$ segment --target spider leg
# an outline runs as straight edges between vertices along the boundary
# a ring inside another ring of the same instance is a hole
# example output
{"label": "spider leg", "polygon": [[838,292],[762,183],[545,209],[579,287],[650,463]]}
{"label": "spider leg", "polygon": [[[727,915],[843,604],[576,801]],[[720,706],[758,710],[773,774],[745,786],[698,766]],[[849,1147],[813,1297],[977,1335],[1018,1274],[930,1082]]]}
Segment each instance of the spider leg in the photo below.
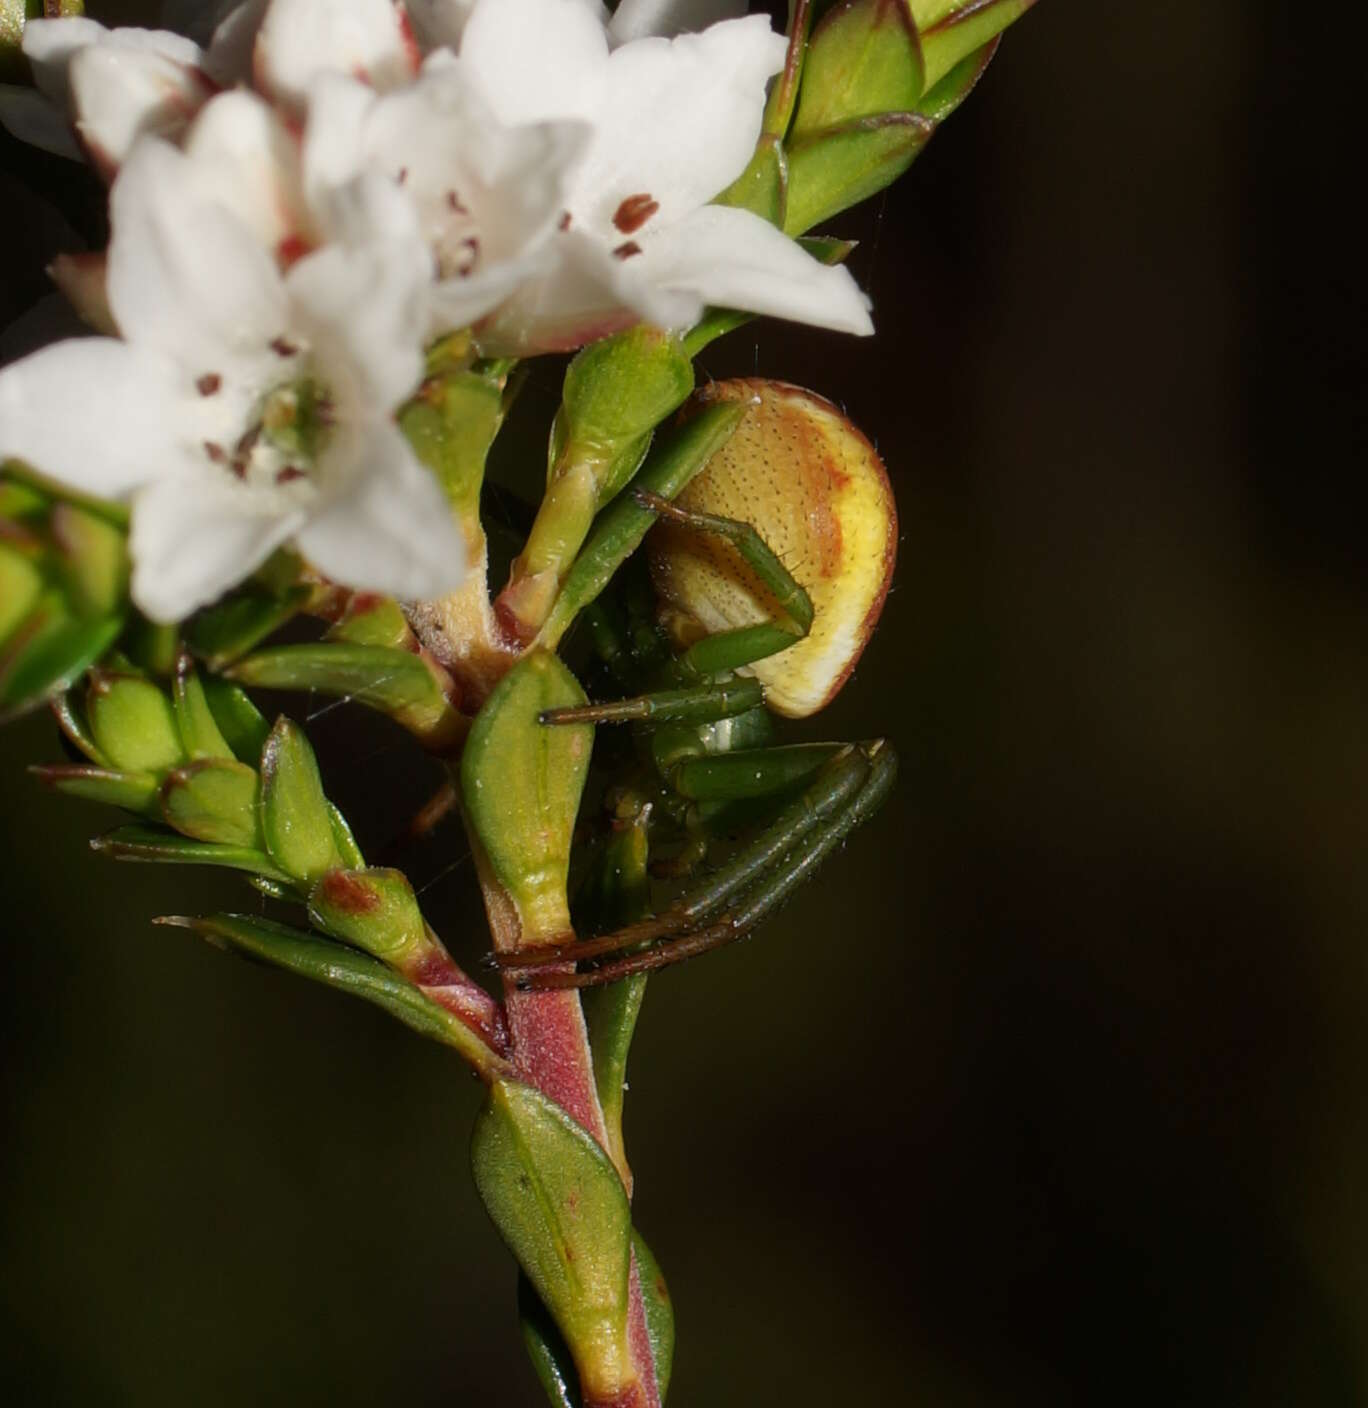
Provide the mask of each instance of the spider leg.
{"label": "spider leg", "polygon": [[[859,747],[849,746],[829,762],[813,784],[750,843],[716,871],[704,885],[659,915],[594,939],[541,949],[534,953],[500,956],[494,961],[504,971],[515,972],[531,986],[587,986],[683,960],[694,953],[740,938],[814,873],[826,856],[883,803],[896,774],[896,754],[882,739]],[[656,946],[578,974],[551,974],[541,970],[568,959],[585,960],[611,956],[652,943]],[[744,901],[729,914],[711,924],[706,922],[739,895]],[[764,877],[781,861],[783,866],[768,881]]]}

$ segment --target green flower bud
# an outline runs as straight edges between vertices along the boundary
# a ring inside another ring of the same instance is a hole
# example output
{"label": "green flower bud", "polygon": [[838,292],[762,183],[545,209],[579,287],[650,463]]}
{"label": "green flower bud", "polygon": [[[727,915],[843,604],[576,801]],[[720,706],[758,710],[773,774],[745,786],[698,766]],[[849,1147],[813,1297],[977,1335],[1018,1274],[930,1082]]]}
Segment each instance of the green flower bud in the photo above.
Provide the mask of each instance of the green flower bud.
{"label": "green flower bud", "polygon": [[403,968],[407,959],[430,946],[427,928],[410,884],[401,872],[391,869],[375,868],[360,870],[334,870],[320,878],[309,896],[309,916],[315,927],[396,967]]}
{"label": "green flower bud", "polygon": [[329,870],[343,867],[344,861],[335,842],[331,814],[323,789],[314,753],[300,727],[282,715],[272,730],[263,751],[261,763],[261,828],[267,850],[277,865],[295,879],[313,884]]}
{"label": "green flower bud", "polygon": [[138,676],[99,672],[92,675],[87,693],[86,714],[95,743],[116,769],[127,772],[164,773],[187,760],[171,700],[155,684]]}

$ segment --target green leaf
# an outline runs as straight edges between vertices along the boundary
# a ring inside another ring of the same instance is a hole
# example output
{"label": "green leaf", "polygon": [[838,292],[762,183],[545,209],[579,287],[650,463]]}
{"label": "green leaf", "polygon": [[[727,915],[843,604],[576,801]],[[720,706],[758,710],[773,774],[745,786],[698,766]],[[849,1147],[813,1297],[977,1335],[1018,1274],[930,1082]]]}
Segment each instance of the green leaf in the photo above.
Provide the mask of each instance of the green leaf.
{"label": "green leaf", "polygon": [[803,72],[798,107],[790,138],[794,143],[811,134],[848,123],[851,119],[913,109],[924,88],[921,46],[905,0],[850,0],[828,11],[811,36]]}
{"label": "green leaf", "polygon": [[460,369],[429,379],[399,415],[399,425],[420,461],[437,476],[461,522],[478,526],[480,494],[488,452],[502,421],[505,376]]}
{"label": "green leaf", "polygon": [[30,556],[0,542],[0,643],[4,642],[24,621],[40,597],[43,587],[42,573]]}
{"label": "green leaf", "polygon": [[301,728],[283,715],[276,723],[263,750],[261,762],[261,827],[267,850],[280,867],[294,878],[312,885],[329,870],[343,867],[343,859],[334,840],[332,819],[313,751]]}
{"label": "green leaf", "polygon": [[81,701],[74,690],[54,696],[50,703],[51,710],[61,730],[70,743],[97,765],[108,770],[111,762],[96,743],[90,731]]}
{"label": "green leaf", "polygon": [[727,189],[715,198],[713,203],[749,210],[779,228],[783,227],[787,188],[787,166],[783,144],[777,137],[765,135],[760,138],[755,152],[746,168]]}
{"label": "green leaf", "polygon": [[[604,1117],[608,1153],[618,1167],[627,1166],[622,1126],[627,1060],[648,978],[643,974],[587,990],[582,999],[592,1054],[595,1082]],[[605,932],[636,920],[644,915],[650,899],[648,822],[649,810],[644,808],[629,822],[618,823],[601,853],[581,900],[591,908],[594,932]]]}
{"label": "green leaf", "polygon": [[130,567],[125,531],[96,514],[70,503],[60,503],[53,508],[49,522],[57,560],[73,611],[82,617],[107,616],[122,610],[127,596]]}
{"label": "green leaf", "polygon": [[364,857],[347,821],[339,809],[329,800],[328,807],[333,833],[334,842],[347,868],[353,870],[358,870],[366,868]]}
{"label": "green leaf", "polygon": [[159,778],[149,773],[123,773],[95,766],[71,765],[67,766],[33,766],[29,770],[48,786],[63,794],[121,808],[149,816],[159,814]]}
{"label": "green leaf", "polygon": [[86,713],[95,742],[116,768],[123,771],[162,773],[186,760],[172,702],[158,686],[139,676],[99,672],[91,676],[86,699]]}
{"label": "green leaf", "polygon": [[908,0],[919,33],[925,69],[925,83],[928,90],[937,84],[968,56],[981,49],[1024,14],[1033,4],[1035,0]]}
{"label": "green leaf", "polygon": [[789,196],[784,229],[795,236],[885,188],[908,168],[929,141],[936,124],[916,114],[902,112],[859,118],[796,142],[789,151]]}
{"label": "green leaf", "polygon": [[0,718],[24,712],[71,685],[112,646],[123,628],[122,616],[87,620],[71,616],[55,593],[43,597],[24,625],[6,641],[0,653]]}
{"label": "green leaf", "polygon": [[161,807],[166,822],[183,835],[203,841],[258,850],[263,847],[259,820],[259,780],[253,769],[235,759],[209,758],[195,761],[170,773],[161,788]]}
{"label": "green leaf", "polygon": [[632,1244],[635,1255],[647,1327],[661,1400],[666,1398],[672,1374],[675,1343],[675,1330],[673,1306],[663,1273],[653,1253],[635,1228],[632,1233]]}
{"label": "green leaf", "polygon": [[278,924],[235,914],[222,914],[206,918],[164,917],[157,923],[189,929],[217,947],[287,970],[373,1003],[423,1036],[456,1049],[487,1078],[506,1068],[500,1058],[451,1013],[422,994],[420,990],[374,959],[340,945]]}
{"label": "green leaf", "polygon": [[535,652],[524,657],[497,686],[474,721],[462,758],[460,784],[469,820],[497,878],[516,907],[525,944],[566,933],[570,927],[566,890],[571,842],[593,742],[592,725],[545,726],[539,721],[543,711],[585,703],[584,692],[566,666],[552,653]]}
{"label": "green leaf", "polygon": [[253,873],[289,886],[293,884],[292,877],[277,868],[269,856],[256,849],[197,841],[163,829],[141,826],[126,826],[93,840],[91,846],[93,850],[120,860],[180,864],[204,864]]}
{"label": "green leaf", "polygon": [[[582,1403],[574,1361],[562,1335],[524,1273],[518,1277],[517,1304],[525,1347],[542,1387],[554,1408],[581,1408]],[[660,1399],[666,1400],[672,1370],[675,1336],[673,1310],[665,1280],[652,1252],[634,1228],[631,1235]]]}
{"label": "green leaf", "polygon": [[921,115],[938,124],[950,116],[976,86],[996,52],[1001,40],[997,37],[964,58],[942,78],[921,96],[915,110]]}
{"label": "green leaf", "polygon": [[400,965],[405,957],[428,946],[427,928],[408,880],[397,870],[382,868],[355,870],[333,870],[323,876],[312,889],[308,900],[309,917],[316,928],[394,965]]}
{"label": "green leaf", "polygon": [[211,709],[203,684],[194,670],[189,655],[182,652],[176,662],[172,688],[174,711],[185,752],[190,759],[213,758],[232,759],[233,751],[225,738]]}
{"label": "green leaf", "polygon": [[188,646],[215,672],[222,670],[249,652],[303,609],[313,594],[311,586],[292,587],[279,595],[250,590],[234,596],[200,613],[190,624],[186,633]]}
{"label": "green leaf", "polygon": [[491,1217],[568,1344],[586,1394],[613,1402],[611,1395],[636,1381],[628,1339],[628,1289],[630,1246],[630,1210],[623,1185],[603,1150],[569,1115],[532,1087],[510,1080],[496,1080],[476,1121],[470,1150],[477,1187]]}
{"label": "green leaf", "polygon": [[173,672],[180,653],[180,624],[163,624],[154,622],[135,612],[130,620],[121,645],[133,662],[146,673],[161,678],[169,678]]}
{"label": "green leaf", "polygon": [[414,637],[407,620],[397,602],[390,598],[372,594],[356,594],[349,601],[344,614],[326,633],[325,640],[399,649],[406,649]]}
{"label": "green leaf", "polygon": [[208,705],[221,733],[238,759],[253,766],[257,765],[270,732],[270,725],[240,686],[212,676],[202,683]]}
{"label": "green leaf", "polygon": [[435,750],[453,746],[464,732],[465,722],[452,705],[436,675],[420,656],[376,646],[322,644],[277,647],[249,656],[227,671],[231,678],[248,686],[294,690],[313,690],[360,703],[392,717]]}

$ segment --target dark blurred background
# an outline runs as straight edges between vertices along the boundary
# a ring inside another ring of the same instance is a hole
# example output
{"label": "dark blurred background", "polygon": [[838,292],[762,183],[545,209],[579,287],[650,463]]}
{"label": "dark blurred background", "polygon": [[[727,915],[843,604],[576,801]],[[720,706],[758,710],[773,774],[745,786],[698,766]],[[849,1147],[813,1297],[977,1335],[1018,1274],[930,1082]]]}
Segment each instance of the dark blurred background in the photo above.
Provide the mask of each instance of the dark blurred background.
{"label": "dark blurred background", "polygon": [[[640,1225],[671,1281],[680,1335],[675,1404],[1360,1404],[1368,1401],[1368,965],[1365,961],[1368,591],[1361,541],[1358,249],[1344,215],[1354,160],[1337,152],[1352,93],[1327,83],[1323,39],[1274,0],[1099,5],[1046,0],[1011,32],[984,83],[895,190],[839,226],[862,239],[853,267],[874,298],[881,336],[865,343],[775,325],[741,332],[704,355],[707,372],[783,376],[839,400],[882,447],[900,500],[901,561],[880,634],[819,734],[893,737],[906,763],[896,799],[756,941],[661,976],[651,986],[634,1053],[628,1120]],[[113,816],[43,794],[23,766],[59,755],[52,726],[39,716],[0,734],[4,1095],[0,1378],[19,1403],[537,1405],[512,1313],[513,1271],[471,1188],[465,1145],[480,1093],[453,1058],[369,1009],[149,926],[153,914],[255,904],[231,878],[113,866],[84,846]],[[375,720],[333,708],[311,724],[330,789],[370,847],[381,846],[434,779],[400,734]],[[4,286],[5,322],[38,299],[54,246],[96,237],[85,178],[7,144],[0,190],[17,251]],[[432,920],[465,958],[484,948],[473,876],[453,823],[408,861]],[[549,416],[555,376],[533,385]],[[94,2],[101,18],[149,12]]]}

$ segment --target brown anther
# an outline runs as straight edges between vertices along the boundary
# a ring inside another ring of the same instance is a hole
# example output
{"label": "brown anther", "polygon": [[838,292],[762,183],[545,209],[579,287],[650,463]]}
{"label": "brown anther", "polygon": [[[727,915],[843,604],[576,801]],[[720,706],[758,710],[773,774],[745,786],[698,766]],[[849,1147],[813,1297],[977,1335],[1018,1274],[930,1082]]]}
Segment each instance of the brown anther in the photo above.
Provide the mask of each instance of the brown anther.
{"label": "brown anther", "polygon": [[241,456],[235,456],[230,463],[230,468],[232,472],[237,479],[245,481],[247,477],[248,465],[247,460]]}
{"label": "brown anther", "polygon": [[203,444],[205,452],[210,461],[217,464],[221,464],[227,461],[227,454],[223,446],[215,442],[205,440]]}
{"label": "brown anther", "polygon": [[397,176],[397,182],[401,185],[405,184],[408,178],[409,172],[408,167],[401,167]]}
{"label": "brown anther", "polygon": [[613,254],[619,259],[624,260],[642,253],[641,247],[634,241],[629,240],[620,245],[613,250]]}
{"label": "brown anther", "polygon": [[558,223],[558,229],[562,232],[569,230],[572,222],[572,217],[570,211],[565,211],[561,216]]}
{"label": "brown anther", "polygon": [[455,213],[464,214],[468,214],[469,212],[460,199],[457,192],[453,189],[446,191],[446,202],[449,209]]}
{"label": "brown anther", "polygon": [[241,436],[234,448],[236,457],[245,458],[251,454],[256,445],[261,433],[261,425],[254,425]]}
{"label": "brown anther", "polygon": [[463,253],[457,264],[457,274],[463,278],[471,272],[479,258],[480,245],[477,237],[467,237],[460,242]]}
{"label": "brown anther", "polygon": [[222,386],[222,376],[216,373],[207,373],[196,379],[195,386],[200,395],[207,397],[216,394]]}
{"label": "brown anther", "polygon": [[659,203],[649,193],[641,193],[624,198],[613,217],[613,223],[622,234],[631,234],[640,229],[649,218],[659,210]]}
{"label": "brown anther", "polygon": [[289,358],[298,354],[300,348],[282,335],[273,339],[269,345],[272,351],[282,358]]}
{"label": "brown anther", "polygon": [[276,484],[285,484],[296,480],[305,477],[305,471],[296,465],[287,465],[276,472],[275,479]]}

